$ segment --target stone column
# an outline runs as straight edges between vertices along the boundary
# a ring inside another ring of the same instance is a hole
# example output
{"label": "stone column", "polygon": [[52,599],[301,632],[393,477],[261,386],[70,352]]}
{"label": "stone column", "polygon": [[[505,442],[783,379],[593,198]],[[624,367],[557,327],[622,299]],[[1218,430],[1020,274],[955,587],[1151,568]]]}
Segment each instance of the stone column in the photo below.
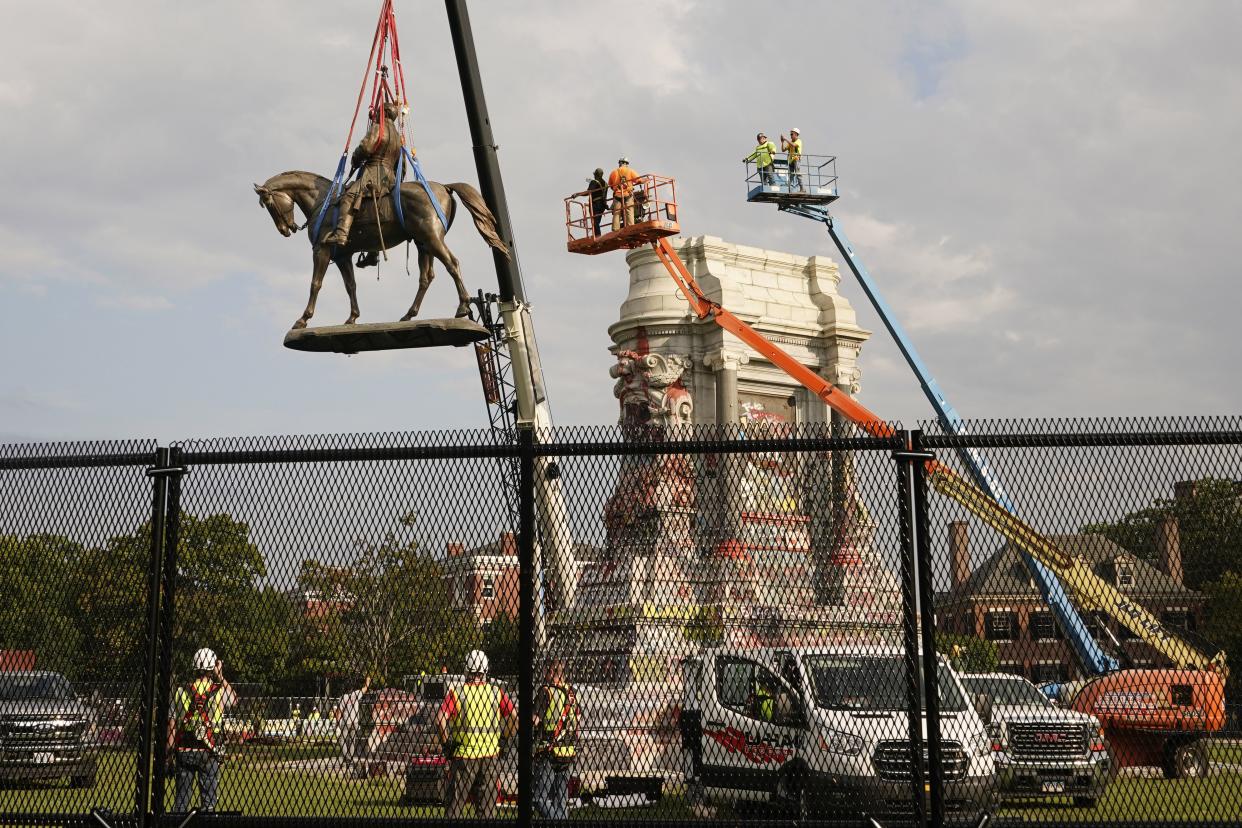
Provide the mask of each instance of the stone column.
{"label": "stone column", "polygon": [[715,419],[717,426],[736,424],[739,420],[738,387],[738,367],[750,363],[750,356],[746,353],[724,349],[704,357],[704,364],[715,373]]}

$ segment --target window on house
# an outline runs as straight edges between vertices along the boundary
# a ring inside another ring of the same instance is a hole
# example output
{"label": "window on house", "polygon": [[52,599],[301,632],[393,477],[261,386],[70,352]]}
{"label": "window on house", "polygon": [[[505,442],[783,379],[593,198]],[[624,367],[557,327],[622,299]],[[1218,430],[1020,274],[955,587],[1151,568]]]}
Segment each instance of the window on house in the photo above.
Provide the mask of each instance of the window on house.
{"label": "window on house", "polygon": [[1029,617],[1030,638],[1035,641],[1049,641],[1063,638],[1062,632],[1051,612],[1032,612]]}
{"label": "window on house", "polygon": [[482,583],[480,597],[484,600],[490,600],[495,598],[495,576],[488,575],[482,577]]}
{"label": "window on house", "polygon": [[985,636],[987,640],[998,641],[1010,641],[1015,639],[1018,626],[1016,613],[1009,611],[991,611],[985,614]]}
{"label": "window on house", "polygon": [[1024,665],[1020,662],[1001,662],[998,666],[998,672],[1019,676],[1025,676]]}
{"label": "window on house", "polygon": [[1135,567],[1134,563],[1129,561],[1120,560],[1116,562],[1116,581],[1118,589],[1126,589],[1133,588],[1135,584]]}

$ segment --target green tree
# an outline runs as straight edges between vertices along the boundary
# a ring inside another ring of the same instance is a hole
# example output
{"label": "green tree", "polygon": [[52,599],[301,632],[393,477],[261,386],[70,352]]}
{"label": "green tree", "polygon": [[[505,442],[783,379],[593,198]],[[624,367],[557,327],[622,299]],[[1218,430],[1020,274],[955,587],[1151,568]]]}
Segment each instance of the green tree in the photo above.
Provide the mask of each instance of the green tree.
{"label": "green tree", "polygon": [[74,574],[84,550],[81,545],[57,535],[33,535],[23,538],[0,536],[0,617],[0,649],[33,650],[39,666],[67,673],[72,679],[80,676],[78,657],[80,644],[77,626],[74,622]]}
{"label": "green tree", "polygon": [[949,658],[954,668],[960,672],[995,672],[1000,662],[996,643],[984,639],[939,631],[935,633],[936,651]]}
{"label": "green tree", "polygon": [[517,676],[519,669],[519,630],[515,617],[503,612],[482,628],[481,648],[489,657],[490,674],[501,676]]}
{"label": "green tree", "polygon": [[144,657],[142,649],[147,620],[148,571],[150,558],[150,524],[145,522],[133,534],[110,539],[105,545],[84,550],[75,573],[75,601],[74,622],[79,632],[81,644],[80,664],[83,677],[99,681],[137,678],[141,671]]}
{"label": "green tree", "polygon": [[[292,619],[288,597],[262,584],[267,574],[262,553],[250,539],[249,525],[223,513],[200,518],[184,511],[179,518],[173,637],[174,670],[182,675],[188,670],[190,657],[200,647],[212,647],[225,662],[230,681],[273,683],[284,677]],[[141,669],[146,628],[151,526],[147,521],[130,534],[111,539],[104,547],[88,550],[81,555],[76,595],[76,623],[82,637],[82,666],[89,678],[102,679],[136,676]]]}
{"label": "green tree", "polygon": [[328,566],[312,559],[303,564],[298,586],[315,601],[316,611],[307,615],[303,628],[308,639],[301,647],[301,662],[333,665],[340,675],[370,676],[379,684],[393,684],[401,675],[437,671],[441,665],[460,663],[467,651],[479,645],[482,635],[472,618],[453,606],[452,593],[442,563],[419,552],[415,543],[400,543],[390,534],[379,545],[364,544],[345,566]]}
{"label": "green tree", "polygon": [[1204,631],[1208,639],[1224,649],[1227,655],[1227,664],[1231,667],[1227,697],[1235,701],[1242,690],[1242,574],[1227,570],[1219,579],[1205,584],[1203,590],[1209,599],[1211,610],[1206,622]]}

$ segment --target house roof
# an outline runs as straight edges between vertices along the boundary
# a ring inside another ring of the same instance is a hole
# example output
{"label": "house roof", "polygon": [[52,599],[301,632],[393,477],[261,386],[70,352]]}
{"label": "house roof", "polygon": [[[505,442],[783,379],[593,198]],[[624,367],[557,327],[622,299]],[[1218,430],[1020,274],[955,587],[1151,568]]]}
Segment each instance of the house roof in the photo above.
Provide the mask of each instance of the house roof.
{"label": "house roof", "polygon": [[[1118,562],[1128,562],[1134,565],[1134,586],[1123,588],[1125,594],[1146,595],[1198,597],[1199,593],[1189,589],[1146,561],[1139,559],[1127,550],[1102,535],[1094,534],[1047,535],[1060,549],[1087,562],[1095,574],[1111,584],[1116,584],[1116,566]],[[1019,550],[1012,542],[1008,542],[973,571],[966,580],[944,596],[949,603],[975,598],[995,596],[1028,596],[1038,599],[1039,593],[1019,555]]]}

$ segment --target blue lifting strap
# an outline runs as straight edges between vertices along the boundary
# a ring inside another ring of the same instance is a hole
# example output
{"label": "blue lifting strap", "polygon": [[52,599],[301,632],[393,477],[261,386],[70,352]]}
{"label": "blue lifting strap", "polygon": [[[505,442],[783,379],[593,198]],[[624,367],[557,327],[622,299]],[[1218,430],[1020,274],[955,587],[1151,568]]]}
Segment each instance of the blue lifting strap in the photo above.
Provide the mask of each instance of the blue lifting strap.
{"label": "blue lifting strap", "polygon": [[343,153],[341,157],[334,177],[327,193],[316,214],[311,230],[311,236],[312,243],[318,243],[321,226],[329,205],[333,203],[339,196],[344,187],[344,179],[347,154]]}
{"label": "blue lifting strap", "polygon": [[393,199],[397,217],[400,224],[404,227],[403,205],[400,194],[407,164],[416,181],[421,184],[442,223],[444,230],[448,232],[448,222],[421,169],[420,163],[403,144],[398,161],[396,179],[393,191]]}

